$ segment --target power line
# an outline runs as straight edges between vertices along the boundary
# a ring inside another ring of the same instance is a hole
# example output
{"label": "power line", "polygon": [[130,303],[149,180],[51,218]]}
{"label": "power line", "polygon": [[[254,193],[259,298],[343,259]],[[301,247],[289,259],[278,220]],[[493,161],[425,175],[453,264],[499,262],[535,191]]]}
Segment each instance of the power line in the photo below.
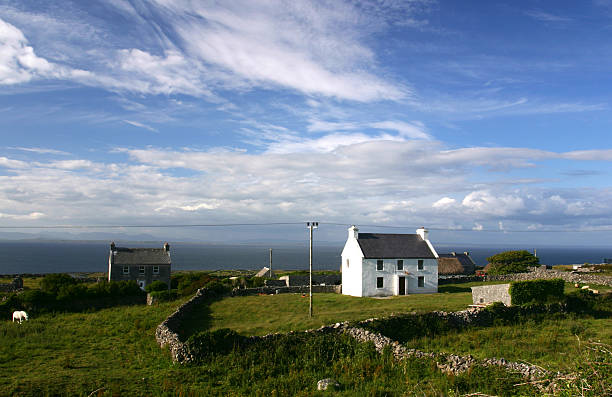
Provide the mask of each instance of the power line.
{"label": "power line", "polygon": [[[36,226],[0,226],[0,229],[117,229],[124,228],[128,229],[147,228],[204,228],[227,227],[264,226],[303,225],[305,222],[264,222],[260,223],[229,223],[207,224],[150,224],[140,225],[130,224],[120,225],[116,224],[112,225],[58,225]],[[508,229],[468,229],[433,227],[428,227],[429,230],[453,232],[468,232],[477,233],[481,232],[492,233],[579,233],[602,232],[612,232],[612,227],[604,228],[580,229],[550,229],[542,230],[528,229],[524,230]],[[359,224],[359,227],[394,229],[413,229],[409,226],[385,225],[378,224]],[[351,226],[351,223],[324,222],[319,222],[320,225],[340,226],[347,227]]]}

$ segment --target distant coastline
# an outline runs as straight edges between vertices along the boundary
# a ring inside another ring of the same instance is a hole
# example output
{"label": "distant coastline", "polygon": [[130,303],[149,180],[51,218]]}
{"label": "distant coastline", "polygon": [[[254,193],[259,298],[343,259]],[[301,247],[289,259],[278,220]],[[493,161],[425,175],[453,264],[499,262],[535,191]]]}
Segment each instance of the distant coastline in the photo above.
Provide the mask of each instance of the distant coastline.
{"label": "distant coastline", "polygon": [[[35,240],[0,241],[0,274],[72,272],[107,272],[109,241]],[[173,270],[192,270],[249,269],[254,270],[268,265],[269,257],[269,248],[273,248],[273,267],[280,269],[306,269],[308,265],[308,248],[305,242],[301,245],[287,242],[269,243],[270,242],[236,244],[171,242]],[[599,263],[605,258],[612,257],[612,247],[554,247],[536,246],[538,256],[542,264],[554,265],[558,264]],[[533,248],[517,246],[461,246],[440,244],[435,246],[439,253],[458,252],[468,251],[478,266],[485,266],[487,256],[509,249],[527,249],[533,252]],[[335,270],[339,268],[342,244],[319,243],[315,244],[313,269],[318,270]],[[161,242],[142,242],[120,243],[127,246],[157,247]]]}

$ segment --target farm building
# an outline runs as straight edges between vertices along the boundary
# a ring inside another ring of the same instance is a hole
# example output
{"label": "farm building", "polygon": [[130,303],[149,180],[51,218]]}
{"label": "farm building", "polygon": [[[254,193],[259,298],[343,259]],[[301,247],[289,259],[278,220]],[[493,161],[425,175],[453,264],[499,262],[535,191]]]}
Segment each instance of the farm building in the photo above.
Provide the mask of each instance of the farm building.
{"label": "farm building", "polygon": [[417,229],[416,234],[394,234],[360,233],[358,227],[352,226],[348,230],[348,238],[342,252],[342,293],[346,295],[359,296],[380,296],[403,295],[415,293],[430,293],[437,292],[438,280],[438,255],[428,239],[428,231],[424,228]]}
{"label": "farm building", "polygon": [[142,289],[153,282],[158,280],[163,282],[170,286],[171,263],[170,248],[169,244],[165,243],[162,248],[130,248],[116,247],[113,241],[110,246],[109,260],[108,265],[108,281],[135,280]]}
{"label": "farm building", "polygon": [[468,252],[459,253],[455,252],[452,252],[448,254],[439,254],[438,265],[438,271],[439,275],[465,275],[474,274],[475,270],[475,264]]}

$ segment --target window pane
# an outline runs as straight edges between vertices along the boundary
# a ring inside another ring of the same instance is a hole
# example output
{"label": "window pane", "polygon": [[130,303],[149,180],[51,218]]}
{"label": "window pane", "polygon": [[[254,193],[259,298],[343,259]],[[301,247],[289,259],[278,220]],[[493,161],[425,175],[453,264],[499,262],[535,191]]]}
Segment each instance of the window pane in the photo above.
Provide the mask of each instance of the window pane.
{"label": "window pane", "polygon": [[397,263],[397,270],[403,270],[403,260],[398,260]]}
{"label": "window pane", "polygon": [[383,288],[383,277],[377,277],[377,288]]}
{"label": "window pane", "polygon": [[377,270],[383,270],[383,260],[377,260]]}
{"label": "window pane", "polygon": [[418,260],[418,270],[423,270],[423,260]]}
{"label": "window pane", "polygon": [[425,277],[422,276],[418,277],[418,287],[424,287],[424,278]]}

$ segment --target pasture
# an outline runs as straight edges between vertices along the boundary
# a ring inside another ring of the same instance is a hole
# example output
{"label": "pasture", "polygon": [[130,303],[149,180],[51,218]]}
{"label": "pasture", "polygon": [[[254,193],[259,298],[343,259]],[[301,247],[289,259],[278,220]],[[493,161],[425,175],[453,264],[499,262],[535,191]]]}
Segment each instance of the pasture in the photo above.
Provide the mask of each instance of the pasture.
{"label": "pasture", "polygon": [[[123,306],[82,313],[52,313],[34,317],[20,325],[11,323],[9,319],[0,323],[0,389],[0,395],[22,396],[39,395],[87,395],[97,389],[100,396],[130,395],[194,396],[203,395],[322,395],[314,390],[318,379],[334,376],[343,385],[336,395],[457,395],[479,392],[495,395],[534,394],[530,386],[512,386],[522,380],[517,375],[494,369],[478,369],[462,376],[447,376],[436,369],[434,363],[427,360],[409,360],[399,363],[345,337],[333,336],[309,338],[302,334],[263,345],[255,345],[244,350],[211,356],[201,364],[186,366],[173,365],[168,353],[157,346],[154,336],[156,326],[182,303],[184,299],[153,306]],[[314,319],[308,319],[308,299],[295,294],[218,299],[202,306],[202,311],[192,324],[207,329],[232,328],[243,334],[260,334],[279,331],[311,328],[343,320],[357,320],[401,312],[463,309],[471,302],[468,285],[450,285],[441,287],[441,294],[415,295],[385,299],[355,298],[331,294],[314,294]],[[443,335],[436,339],[416,339],[406,343],[424,350],[465,352],[484,357],[492,355],[518,360],[523,359],[555,368],[565,361],[565,368],[577,369],[577,343],[571,339],[576,332],[583,341],[590,339],[605,341],[610,339],[609,319],[560,317],[532,324],[520,324],[477,330],[472,334]],[[490,342],[474,345],[469,344],[482,339]],[[537,345],[534,354],[529,350]]]}

